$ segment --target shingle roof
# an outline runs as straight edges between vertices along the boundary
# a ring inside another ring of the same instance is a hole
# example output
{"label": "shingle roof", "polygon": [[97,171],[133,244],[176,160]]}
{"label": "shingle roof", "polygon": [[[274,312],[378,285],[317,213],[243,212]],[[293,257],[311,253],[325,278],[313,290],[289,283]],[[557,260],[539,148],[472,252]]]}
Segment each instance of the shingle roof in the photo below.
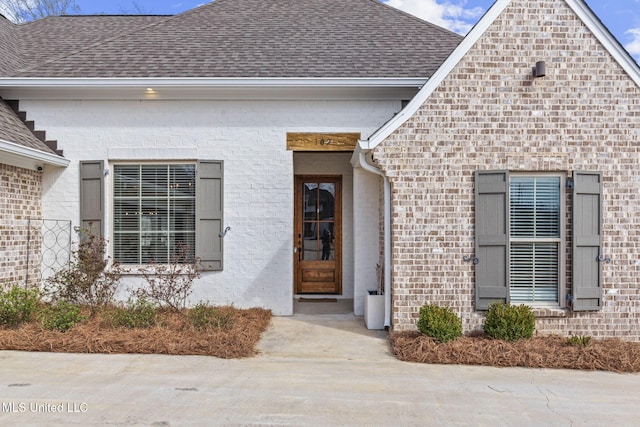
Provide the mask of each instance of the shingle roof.
{"label": "shingle roof", "polygon": [[[16,77],[116,78],[121,77],[307,77],[330,78],[429,77],[461,41],[461,36],[392,8],[375,0],[219,0],[175,16],[149,18],[147,22],[105,16],[46,19],[19,27],[19,33],[27,64],[12,75]],[[92,43],[94,30],[99,26],[110,29],[100,34],[110,34]],[[74,35],[72,39],[65,39],[66,30],[66,26]]]}
{"label": "shingle roof", "polygon": [[156,15],[94,15],[90,16],[52,16],[17,26],[20,52],[30,66],[36,66],[72,53],[117,37],[121,37],[145,27],[167,19],[169,15],[160,16]]}
{"label": "shingle roof", "polygon": [[13,74],[14,70],[18,69],[21,63],[21,57],[18,44],[18,39],[16,25],[0,14],[0,76]]}
{"label": "shingle roof", "polygon": [[34,149],[51,154],[58,155],[41,141],[37,138],[32,133],[19,118],[9,105],[7,105],[0,97],[0,139],[9,142],[17,144],[25,147]]}

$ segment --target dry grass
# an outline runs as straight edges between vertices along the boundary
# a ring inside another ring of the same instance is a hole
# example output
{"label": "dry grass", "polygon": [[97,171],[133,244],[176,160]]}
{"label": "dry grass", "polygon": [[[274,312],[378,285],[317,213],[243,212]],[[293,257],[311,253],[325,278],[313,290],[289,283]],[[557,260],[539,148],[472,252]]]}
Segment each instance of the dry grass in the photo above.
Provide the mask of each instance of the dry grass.
{"label": "dry grass", "polygon": [[610,371],[617,372],[640,372],[640,343],[625,342],[617,339],[593,340],[584,348],[568,344],[566,339],[558,336],[536,337],[529,340],[521,340],[513,343],[481,337],[462,337],[448,343],[440,343],[417,332],[400,332],[391,334],[391,347],[396,357],[403,361],[442,364],[461,364],[508,367],[554,368]]}
{"label": "dry grass", "polygon": [[233,310],[233,321],[226,328],[195,329],[184,314],[169,312],[162,312],[158,314],[156,325],[150,328],[116,328],[109,326],[103,317],[99,316],[87,320],[66,332],[45,330],[38,322],[29,323],[15,329],[0,329],[0,350],[88,353],[126,353],[188,355],[204,355],[225,358],[241,358],[255,355],[257,343],[271,321],[271,311],[257,308],[242,310],[225,306],[224,310]]}

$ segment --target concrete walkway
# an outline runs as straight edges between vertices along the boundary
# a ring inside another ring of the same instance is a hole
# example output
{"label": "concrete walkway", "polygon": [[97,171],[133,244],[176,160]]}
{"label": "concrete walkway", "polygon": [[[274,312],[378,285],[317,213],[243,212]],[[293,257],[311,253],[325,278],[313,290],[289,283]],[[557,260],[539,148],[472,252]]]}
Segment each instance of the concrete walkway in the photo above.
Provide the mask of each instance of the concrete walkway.
{"label": "concrete walkway", "polygon": [[554,370],[500,369],[480,367],[411,364],[397,361],[389,354],[385,332],[365,330],[361,319],[348,314],[334,315],[299,315],[276,318],[260,344],[261,356],[252,359],[230,360],[193,356],[52,354],[43,353],[0,352],[0,425],[40,426],[47,425],[143,425],[147,426],[220,425],[274,425],[463,426],[637,426],[640,422],[640,375]]}

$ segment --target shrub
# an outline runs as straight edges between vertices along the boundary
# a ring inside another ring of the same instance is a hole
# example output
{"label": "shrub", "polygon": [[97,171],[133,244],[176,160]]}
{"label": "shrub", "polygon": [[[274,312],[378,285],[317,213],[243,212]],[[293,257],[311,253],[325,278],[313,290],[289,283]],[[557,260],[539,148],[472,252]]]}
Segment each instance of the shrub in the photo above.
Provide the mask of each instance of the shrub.
{"label": "shrub", "polygon": [[491,338],[509,341],[516,341],[523,338],[527,339],[531,338],[535,329],[535,318],[530,307],[525,305],[514,306],[505,304],[500,302],[490,304],[486,317],[484,328],[485,333]]}
{"label": "shrub", "polygon": [[148,300],[169,308],[178,313],[185,308],[188,296],[191,294],[193,281],[200,276],[197,264],[197,260],[194,259],[188,246],[183,245],[179,245],[174,256],[171,257],[169,263],[163,264],[155,265],[139,270],[149,286],[136,289],[131,291],[133,295],[140,299]]}
{"label": "shrub", "polygon": [[91,309],[92,314],[96,313],[97,309],[112,303],[120,279],[124,270],[116,263],[107,269],[109,258],[105,257],[106,239],[89,233],[79,244],[77,250],[72,253],[72,260],[68,266],[58,271],[47,280],[46,293],[54,302],[62,300],[75,304],[86,305]]}
{"label": "shrub", "polygon": [[28,289],[17,286],[14,286],[8,289],[0,290],[0,324],[11,327],[16,327],[23,323],[32,321],[38,307],[40,295],[37,289]]}
{"label": "shrub", "polygon": [[592,337],[585,335],[582,335],[578,336],[572,336],[567,338],[567,344],[569,345],[576,346],[584,348],[585,347],[590,344],[591,338]]}
{"label": "shrub", "polygon": [[224,329],[232,325],[235,318],[235,310],[231,307],[216,307],[208,305],[204,303],[199,303],[188,311],[188,318],[192,325],[197,329],[204,329],[209,328]]}
{"label": "shrub", "polygon": [[442,307],[435,305],[429,305],[425,304],[420,310],[417,326],[420,332],[437,340],[444,343],[455,339],[462,336],[462,323],[460,318],[448,307]]}
{"label": "shrub", "polygon": [[118,327],[137,328],[146,328],[154,326],[157,312],[157,306],[154,304],[144,299],[139,299],[133,300],[129,299],[125,305],[116,307],[111,314],[110,318],[112,326]]}
{"label": "shrub", "polygon": [[67,331],[77,324],[86,319],[81,313],[81,310],[79,306],[61,300],[53,305],[46,308],[42,313],[42,324],[45,329],[52,330],[57,330],[63,332]]}

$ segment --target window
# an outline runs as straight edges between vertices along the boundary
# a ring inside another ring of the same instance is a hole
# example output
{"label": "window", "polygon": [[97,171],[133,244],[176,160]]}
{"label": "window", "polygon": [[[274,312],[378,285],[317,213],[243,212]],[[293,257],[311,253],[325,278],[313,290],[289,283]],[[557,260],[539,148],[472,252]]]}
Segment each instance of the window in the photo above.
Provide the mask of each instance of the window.
{"label": "window", "polygon": [[[600,265],[602,241],[602,172],[575,171],[567,186],[564,175],[544,173],[517,174],[506,171],[475,171],[475,293],[476,309],[485,310],[492,303],[497,301],[561,307],[569,306],[575,311],[600,310],[602,301],[602,274]],[[565,217],[571,222],[571,283],[569,289],[565,289],[564,280],[568,276],[564,260],[567,233],[565,225]],[[570,191],[572,199],[570,216],[565,213],[565,191]]]}
{"label": "window", "polygon": [[515,303],[559,303],[559,292],[561,288],[560,274],[563,228],[561,222],[562,215],[561,184],[561,176],[511,176],[509,186],[510,226],[509,234],[510,276],[509,286],[510,300]]}
{"label": "window", "polygon": [[194,163],[138,164],[119,164],[113,166],[113,222],[105,221],[105,178],[108,174],[103,160],[87,160],[79,163],[80,187],[80,226],[85,230],[103,236],[106,228],[105,223],[110,224],[113,236],[110,242],[115,260],[128,264],[138,264],[167,262],[181,244],[188,247],[197,260],[201,271],[223,271],[223,236],[224,162],[219,160],[200,160]]}
{"label": "window", "polygon": [[195,252],[196,200],[196,169],[194,164],[144,164],[140,165],[114,165],[114,176],[113,210],[114,214],[114,260],[124,264],[167,263],[183,247],[192,258]]}

